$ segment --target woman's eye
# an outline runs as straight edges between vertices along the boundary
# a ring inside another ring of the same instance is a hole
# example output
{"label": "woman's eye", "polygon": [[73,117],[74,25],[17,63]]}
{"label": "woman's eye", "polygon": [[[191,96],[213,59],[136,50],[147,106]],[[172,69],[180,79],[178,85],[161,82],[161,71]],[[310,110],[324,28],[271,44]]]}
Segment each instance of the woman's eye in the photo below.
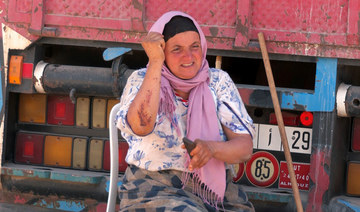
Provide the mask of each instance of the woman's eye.
{"label": "woman's eye", "polygon": [[195,49],[200,48],[200,45],[196,44],[197,45],[193,45],[192,48]]}
{"label": "woman's eye", "polygon": [[171,51],[174,52],[175,52],[175,53],[180,51],[180,48],[175,48]]}

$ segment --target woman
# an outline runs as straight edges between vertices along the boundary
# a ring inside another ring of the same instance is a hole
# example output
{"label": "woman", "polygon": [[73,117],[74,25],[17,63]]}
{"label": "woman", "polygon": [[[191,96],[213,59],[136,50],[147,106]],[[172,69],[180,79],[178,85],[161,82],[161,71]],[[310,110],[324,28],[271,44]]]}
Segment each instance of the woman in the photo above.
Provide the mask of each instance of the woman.
{"label": "woman", "polygon": [[[221,70],[209,68],[206,58],[207,45],[205,37],[199,26],[194,19],[185,13],[173,11],[164,14],[156,21],[143,41],[142,45],[149,59],[147,68],[136,71],[129,78],[121,99],[121,108],[118,114],[118,127],[129,145],[126,161],[129,165],[126,171],[119,193],[121,210],[147,209],[165,211],[175,210],[196,211],[222,210],[249,211],[254,210],[244,192],[231,182],[231,176],[226,174],[227,164],[235,164],[243,162],[249,159],[252,153],[252,136],[254,132],[254,127],[234,84],[227,73]],[[196,146],[190,153],[190,158],[182,141],[183,137],[187,137],[195,142]]]}

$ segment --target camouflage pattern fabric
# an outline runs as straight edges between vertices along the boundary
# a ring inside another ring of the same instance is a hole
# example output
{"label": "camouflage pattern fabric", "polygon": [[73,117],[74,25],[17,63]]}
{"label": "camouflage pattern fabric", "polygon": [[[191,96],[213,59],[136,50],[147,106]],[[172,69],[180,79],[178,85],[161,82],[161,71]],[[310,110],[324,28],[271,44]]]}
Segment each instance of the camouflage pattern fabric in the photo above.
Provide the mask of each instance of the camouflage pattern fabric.
{"label": "camouflage pattern fabric", "polygon": [[[203,202],[202,198],[197,196],[192,193],[192,180],[190,180],[183,190],[181,180],[182,172],[173,170],[151,171],[144,170],[130,164],[125,173],[122,184],[119,189],[120,207],[120,211],[132,211],[141,212],[154,211],[158,212],[165,211],[217,211],[216,209]],[[231,176],[228,170],[227,177],[227,185],[223,205],[218,204],[218,211],[254,211],[254,209],[240,185],[232,183]]]}

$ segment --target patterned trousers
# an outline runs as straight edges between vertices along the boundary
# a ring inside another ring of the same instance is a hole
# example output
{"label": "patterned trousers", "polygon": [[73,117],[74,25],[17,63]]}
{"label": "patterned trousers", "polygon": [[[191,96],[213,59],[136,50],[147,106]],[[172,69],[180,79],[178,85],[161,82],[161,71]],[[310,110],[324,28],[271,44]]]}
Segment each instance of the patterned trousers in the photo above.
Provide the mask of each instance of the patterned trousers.
{"label": "patterned trousers", "polygon": [[[217,211],[215,208],[203,202],[202,198],[199,197],[192,193],[192,180],[182,189],[181,177],[182,173],[181,171],[172,170],[154,171],[148,171],[129,164],[124,176],[123,183],[119,189],[120,207],[120,211],[132,211],[141,212],[154,211],[158,212],[167,211]],[[223,204],[219,203],[218,206],[218,211],[254,211],[254,209],[240,185],[232,183],[231,176],[228,170],[227,177],[227,185]]]}

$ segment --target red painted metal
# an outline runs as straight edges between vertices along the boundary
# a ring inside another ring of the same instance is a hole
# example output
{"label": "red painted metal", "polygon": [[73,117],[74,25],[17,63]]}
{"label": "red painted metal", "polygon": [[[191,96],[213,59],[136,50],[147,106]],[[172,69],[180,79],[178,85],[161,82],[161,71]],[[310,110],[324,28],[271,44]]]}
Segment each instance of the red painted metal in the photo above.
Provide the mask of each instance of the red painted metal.
{"label": "red painted metal", "polygon": [[349,0],[349,12],[348,16],[347,35],[347,43],[348,45],[353,46],[359,45],[359,32],[360,28],[359,23],[360,19],[359,15],[360,7],[360,1],[356,0]]}
{"label": "red painted metal", "polygon": [[237,15],[236,32],[234,46],[239,47],[245,47],[248,45],[249,41],[250,28],[250,24],[251,8],[250,9],[251,4],[250,0],[245,0],[243,1],[238,1],[237,5],[238,11]]}
{"label": "red painted metal", "polygon": [[29,30],[32,34],[39,35],[41,35],[41,32],[43,27],[44,21],[43,22],[44,14],[44,0],[33,0],[32,5],[32,9],[31,22]]}
{"label": "red painted metal", "polygon": [[311,180],[313,184],[310,189],[308,196],[308,201],[306,211],[315,211],[319,212],[324,211],[322,207],[325,193],[328,189],[330,180],[329,175],[325,169],[330,166],[330,155],[329,150],[325,148],[315,149],[312,154],[310,164],[311,167],[309,175]]}
{"label": "red painted metal", "polygon": [[[61,38],[95,40],[131,43],[138,43],[157,18],[165,12],[172,10],[179,10],[190,14],[200,23],[208,40],[209,49],[260,51],[252,42],[257,42],[257,33],[263,31],[268,42],[268,50],[272,53],[341,58],[360,58],[359,37],[359,23],[360,2],[356,0],[297,0],[293,1],[281,0],[259,0],[255,1],[245,0],[210,0],[205,3],[201,1],[162,0],[135,1],[131,0],[118,1],[104,0],[83,1],[67,0],[62,1],[48,0],[40,7],[42,0],[26,1],[7,0],[7,24],[26,37],[33,41],[40,37],[29,33],[29,29],[33,34],[36,30],[43,36],[53,36]],[[42,8],[43,14],[39,13]]]}

